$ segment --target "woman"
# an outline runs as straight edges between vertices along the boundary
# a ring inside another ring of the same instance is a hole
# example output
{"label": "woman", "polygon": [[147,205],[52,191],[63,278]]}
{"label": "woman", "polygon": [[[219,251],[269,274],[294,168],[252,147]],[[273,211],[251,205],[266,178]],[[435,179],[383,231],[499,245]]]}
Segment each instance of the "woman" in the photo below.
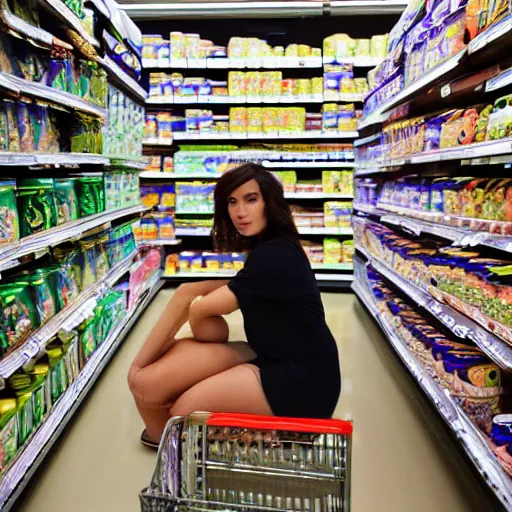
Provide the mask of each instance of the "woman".
{"label": "woman", "polygon": [[[259,165],[245,164],[223,175],[216,186],[213,238],[216,249],[220,251],[248,251],[245,267],[230,281],[212,281],[184,284],[179,287],[141,349],[129,372],[129,385],[146,428],[141,439],[144,444],[155,447],[170,416],[183,416],[195,411],[228,412],[299,417],[326,418],[332,415],[340,393],[340,378],[337,348],[333,337],[325,321],[324,311],[314,274],[299,242],[298,235],[289,206],[285,201],[282,187],[272,174]],[[248,342],[228,342],[228,326],[223,316],[241,308]],[[176,333],[188,319],[195,339],[175,340]]]}

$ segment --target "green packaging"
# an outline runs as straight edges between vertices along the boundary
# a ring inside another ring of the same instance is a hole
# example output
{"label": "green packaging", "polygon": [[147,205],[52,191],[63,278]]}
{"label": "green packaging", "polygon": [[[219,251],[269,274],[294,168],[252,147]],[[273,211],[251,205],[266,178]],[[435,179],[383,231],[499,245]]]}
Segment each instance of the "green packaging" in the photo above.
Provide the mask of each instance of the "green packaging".
{"label": "green packaging", "polygon": [[57,214],[57,223],[58,225],[79,219],[78,202],[75,187],[75,179],[54,179],[54,186]]}
{"label": "green packaging", "polygon": [[19,222],[16,204],[15,181],[0,181],[0,244],[10,243],[19,240]]}
{"label": "green packaging", "polygon": [[25,281],[19,281],[6,284],[0,284],[0,356],[3,356],[8,350],[22,342],[40,325],[38,313],[27,282]]}
{"label": "green packaging", "polygon": [[32,397],[32,392],[18,396],[18,445],[22,446],[27,440],[32,433],[34,424],[33,420]]}
{"label": "green packaging", "polygon": [[42,325],[56,314],[59,310],[59,302],[55,291],[56,276],[54,271],[50,268],[37,269],[20,273],[19,279],[26,281],[30,288],[36,309],[39,316],[40,324]]}
{"label": "green packaging", "polygon": [[79,216],[84,217],[103,212],[105,209],[104,183],[103,176],[90,176],[86,177],[81,177],[76,180],[76,189],[77,199],[79,206]]}
{"label": "green packaging", "polygon": [[2,472],[17,453],[18,449],[18,419],[16,413],[16,399],[0,399],[0,408],[5,409],[6,402],[10,403],[14,410],[6,414],[2,413],[0,416],[0,472]]}
{"label": "green packaging", "polygon": [[71,142],[71,152],[88,153],[101,154],[102,152],[103,140],[101,128],[101,123],[98,119],[92,118],[82,114],[76,113],[75,114],[74,122],[71,128],[71,134],[70,138]]}
{"label": "green packaging", "polygon": [[80,336],[81,363],[82,367],[94,351],[96,347],[97,335],[97,330],[96,319],[94,315],[84,321],[79,328]]}
{"label": "green packaging", "polygon": [[4,104],[5,114],[7,122],[8,144],[8,151],[13,152],[20,152],[21,150],[20,137],[17,124],[16,104],[13,102],[8,100],[4,100]]}
{"label": "green packaging", "polygon": [[93,285],[96,281],[96,255],[95,240],[80,240],[79,244],[81,251],[81,261],[80,265],[81,269],[81,281],[82,291]]}
{"label": "green packaging", "polygon": [[57,211],[53,183],[51,178],[42,178],[38,179],[22,179],[18,180],[17,200],[18,210],[20,221],[20,235],[22,238],[43,230],[48,229],[57,225]]}

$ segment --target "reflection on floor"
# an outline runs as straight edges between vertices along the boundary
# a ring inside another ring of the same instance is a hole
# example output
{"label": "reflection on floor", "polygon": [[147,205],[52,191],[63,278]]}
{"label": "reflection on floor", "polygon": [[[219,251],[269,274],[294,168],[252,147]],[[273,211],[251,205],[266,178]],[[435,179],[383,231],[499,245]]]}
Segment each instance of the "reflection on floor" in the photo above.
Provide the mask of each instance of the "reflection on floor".
{"label": "reflection on floor", "polygon": [[[467,467],[444,427],[400,363],[364,309],[352,294],[323,294],[328,322],[339,345],[343,382],[343,391],[336,413],[337,417],[353,419],[355,426],[352,467],[352,512],[483,512],[497,509],[487,502],[481,490],[483,484]],[[126,382],[127,370],[140,345],[171,295],[173,290],[165,290],[160,293],[127,339],[63,438],[56,446],[53,454],[37,474],[18,503],[17,510],[25,512],[134,512],[139,510],[138,492],[149,483],[155,462],[155,453],[144,448],[138,440],[143,427],[132,401]],[[235,313],[229,318],[232,339],[244,339],[241,314]]]}

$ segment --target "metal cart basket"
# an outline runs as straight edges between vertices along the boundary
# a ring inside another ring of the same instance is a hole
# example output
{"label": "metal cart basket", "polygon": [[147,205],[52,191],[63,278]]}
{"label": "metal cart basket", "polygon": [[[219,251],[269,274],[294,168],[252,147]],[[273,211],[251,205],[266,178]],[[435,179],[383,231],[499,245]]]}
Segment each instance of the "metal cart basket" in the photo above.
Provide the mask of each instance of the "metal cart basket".
{"label": "metal cart basket", "polygon": [[350,495],[350,463],[352,422],[337,420],[297,419],[222,413],[195,413],[186,417],[175,417],[168,422],[159,448],[157,464],[150,486],[140,493],[142,512],[213,511],[279,511],[284,510],[322,512],[348,512]]}

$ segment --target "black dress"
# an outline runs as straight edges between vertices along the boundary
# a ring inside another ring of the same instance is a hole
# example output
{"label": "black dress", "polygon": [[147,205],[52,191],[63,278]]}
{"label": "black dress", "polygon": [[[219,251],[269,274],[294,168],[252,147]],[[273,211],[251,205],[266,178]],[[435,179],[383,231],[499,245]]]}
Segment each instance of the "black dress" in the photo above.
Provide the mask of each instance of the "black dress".
{"label": "black dress", "polygon": [[262,242],[249,254],[245,266],[228,285],[237,298],[243,316],[247,340],[257,355],[257,359],[251,362],[260,368],[263,389],[273,413],[278,416],[313,418],[330,418],[338,401],[341,385],[338,355],[335,341],[326,323],[324,310],[315,277],[305,254],[298,241],[288,235],[281,235]]}

